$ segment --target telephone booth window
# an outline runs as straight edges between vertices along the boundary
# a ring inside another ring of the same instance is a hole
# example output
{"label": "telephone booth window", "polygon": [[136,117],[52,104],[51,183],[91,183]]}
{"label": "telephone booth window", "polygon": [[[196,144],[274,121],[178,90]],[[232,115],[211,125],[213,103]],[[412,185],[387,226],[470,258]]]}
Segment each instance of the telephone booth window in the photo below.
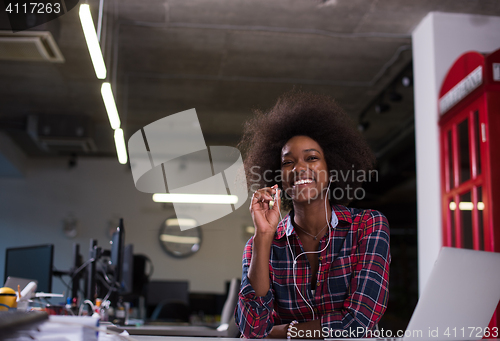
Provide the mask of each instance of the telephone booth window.
{"label": "telephone booth window", "polygon": [[479,250],[484,250],[484,219],[483,215],[484,209],[484,203],[482,197],[482,187],[477,187],[477,208],[478,224]]}
{"label": "telephone booth window", "polygon": [[454,174],[453,159],[453,155],[452,150],[453,152],[452,143],[452,135],[451,130],[448,130],[447,135],[447,149],[445,153],[446,154],[448,158],[448,162],[446,170],[446,176],[449,180],[447,182],[450,190],[454,187]]}
{"label": "telephone booth window", "polygon": [[443,213],[446,218],[443,226],[445,246],[459,247],[470,249],[484,249],[484,225],[481,221],[484,217],[479,218],[479,209],[484,206],[482,188],[484,178],[481,174],[481,160],[479,110],[468,110],[457,120],[448,124],[444,130],[442,150],[444,157],[443,181],[445,185],[443,195],[447,203]]}
{"label": "telephone booth window", "polygon": [[476,167],[476,174],[481,174],[481,155],[480,150],[481,140],[480,142],[481,137],[480,128],[479,115],[479,111],[475,110],[477,111],[474,111],[474,131],[475,141],[476,153],[475,151],[476,161],[475,163]]}
{"label": "telephone booth window", "polygon": [[473,249],[473,237],[472,216],[473,204],[471,198],[471,194],[472,193],[468,192],[459,196],[460,199],[458,207],[458,211],[460,215],[461,231],[461,247],[467,249]]}
{"label": "telephone booth window", "polygon": [[454,200],[450,201],[448,205],[449,209],[448,215],[449,217],[449,235],[450,241],[449,239],[448,245],[453,246],[451,247],[456,247],[456,238],[455,229],[456,231],[455,222],[455,216],[456,204]]}
{"label": "telephone booth window", "polygon": [[469,136],[468,131],[469,133],[468,119],[466,119],[460,123],[459,123],[457,127],[458,131],[459,153],[460,153],[459,157],[460,167],[459,166],[460,173],[460,183],[464,183],[466,181],[470,179],[470,162],[469,157],[470,159],[469,146]]}

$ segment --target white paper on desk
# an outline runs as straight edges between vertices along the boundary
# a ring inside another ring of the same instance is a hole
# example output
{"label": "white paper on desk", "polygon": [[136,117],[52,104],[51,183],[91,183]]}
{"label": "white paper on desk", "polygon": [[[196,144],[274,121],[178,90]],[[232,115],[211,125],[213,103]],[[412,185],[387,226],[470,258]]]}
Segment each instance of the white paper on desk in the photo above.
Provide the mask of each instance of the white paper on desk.
{"label": "white paper on desk", "polygon": [[49,321],[42,324],[38,327],[39,332],[35,332],[32,336],[37,340],[44,340],[65,339],[69,341],[97,341],[98,337],[98,332],[91,328],[95,328],[99,326],[99,318],[92,317],[70,316],[61,316],[51,315],[49,317]]}
{"label": "white paper on desk", "polygon": [[[129,336],[128,332],[124,331],[118,335],[114,334],[107,334],[104,332],[99,332],[99,336],[98,341],[121,341],[120,335],[123,336]],[[371,341],[373,341],[372,339]]]}
{"label": "white paper on desk", "polygon": [[34,295],[38,298],[42,298],[59,297],[64,297],[64,294],[52,293],[38,292]]}

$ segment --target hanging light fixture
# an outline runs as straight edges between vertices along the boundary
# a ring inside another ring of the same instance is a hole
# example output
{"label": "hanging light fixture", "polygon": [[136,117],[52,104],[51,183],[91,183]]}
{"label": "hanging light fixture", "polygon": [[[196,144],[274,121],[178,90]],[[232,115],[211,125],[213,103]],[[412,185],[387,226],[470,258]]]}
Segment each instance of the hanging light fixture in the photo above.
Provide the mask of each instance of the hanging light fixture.
{"label": "hanging light fixture", "polygon": [[112,129],[117,129],[120,127],[121,123],[119,115],[117,109],[110,83],[104,81],[101,88],[101,93]]}
{"label": "hanging light fixture", "polygon": [[87,4],[80,5],[79,14],[84,34],[87,44],[93,65],[98,79],[106,79],[106,68],[103,57],[102,52],[98,40],[94,25],[91,14],[89,5]]}
{"label": "hanging light fixture", "polygon": [[117,152],[118,159],[121,164],[126,164],[128,159],[124,137],[123,131],[120,127],[114,131],[114,136],[115,144]]}

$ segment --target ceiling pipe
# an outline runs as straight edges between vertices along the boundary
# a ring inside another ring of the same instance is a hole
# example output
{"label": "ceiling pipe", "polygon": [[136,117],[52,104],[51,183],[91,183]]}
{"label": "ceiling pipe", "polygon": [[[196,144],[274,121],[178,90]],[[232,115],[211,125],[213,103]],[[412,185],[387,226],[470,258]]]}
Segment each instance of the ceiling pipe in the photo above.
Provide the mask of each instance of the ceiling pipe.
{"label": "ceiling pipe", "polygon": [[101,42],[101,35],[103,16],[103,0],[99,0],[99,10],[98,14],[97,31],[97,37],[99,42]]}

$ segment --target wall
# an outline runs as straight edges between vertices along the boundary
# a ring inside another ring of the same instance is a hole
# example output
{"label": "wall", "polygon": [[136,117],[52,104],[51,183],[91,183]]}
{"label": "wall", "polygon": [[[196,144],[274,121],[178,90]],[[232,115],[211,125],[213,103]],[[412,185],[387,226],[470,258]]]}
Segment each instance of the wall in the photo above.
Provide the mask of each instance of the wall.
{"label": "wall", "polygon": [[437,97],[442,83],[449,69],[457,58],[465,52],[472,50],[483,52],[490,52],[500,48],[500,17],[432,12],[425,17],[412,34],[414,79],[417,174],[418,239],[419,265],[419,291],[423,289],[427,281],[442,244],[441,224],[439,149],[438,112]]}
{"label": "wall", "polygon": [[[201,249],[193,256],[183,259],[175,259],[165,253],[158,242],[159,229],[164,220],[174,214],[173,209],[165,209],[165,205],[152,202],[151,195],[136,190],[130,170],[113,158],[80,158],[76,167],[69,170],[67,160],[56,159],[30,160],[24,171],[25,177],[0,177],[0,279],[4,276],[5,248],[48,243],[55,244],[55,268],[66,271],[71,265],[73,242],[79,242],[84,259],[88,259],[89,238],[97,238],[99,246],[109,247],[108,229],[115,226],[119,216],[124,218],[126,234],[126,243],[134,243],[134,252],[148,255],[154,263],[154,279],[169,279],[190,280],[190,291],[223,293],[225,289],[224,282],[234,277],[241,277],[241,261],[243,248],[248,236],[243,234],[243,226],[252,222],[246,203],[230,215],[202,227],[203,239]],[[69,239],[62,233],[63,219],[74,216],[78,221],[79,234],[75,239]],[[53,279],[53,291],[62,292],[65,288],[59,279]]]}

